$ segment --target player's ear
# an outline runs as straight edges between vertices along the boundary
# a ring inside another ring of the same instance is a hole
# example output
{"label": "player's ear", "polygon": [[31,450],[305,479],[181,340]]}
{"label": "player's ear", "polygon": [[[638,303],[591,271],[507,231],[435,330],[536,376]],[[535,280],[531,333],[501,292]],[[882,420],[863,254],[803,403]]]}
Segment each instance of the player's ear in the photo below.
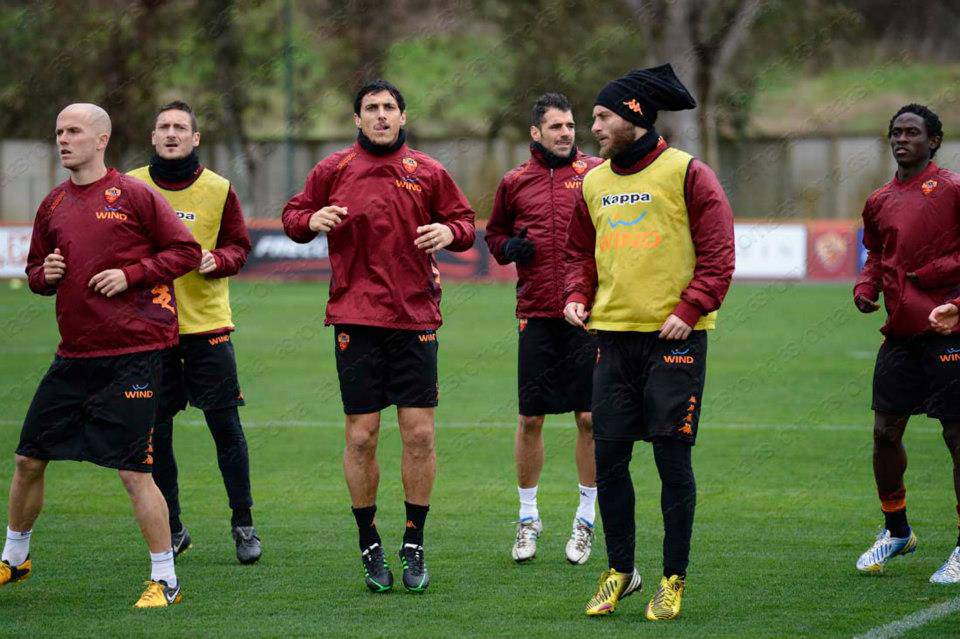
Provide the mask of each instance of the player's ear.
{"label": "player's ear", "polygon": [[200,143],[201,135],[199,131],[194,131],[192,137],[192,145],[194,148],[198,147]]}
{"label": "player's ear", "polygon": [[406,121],[406,113],[404,110],[401,114],[399,122],[401,127],[405,125]]}
{"label": "player's ear", "polygon": [[530,126],[530,135],[534,142],[540,143],[542,136],[541,132],[539,128],[535,126]]}
{"label": "player's ear", "polygon": [[358,114],[354,114],[354,118],[355,124],[358,129],[361,127],[361,120],[359,115]]}

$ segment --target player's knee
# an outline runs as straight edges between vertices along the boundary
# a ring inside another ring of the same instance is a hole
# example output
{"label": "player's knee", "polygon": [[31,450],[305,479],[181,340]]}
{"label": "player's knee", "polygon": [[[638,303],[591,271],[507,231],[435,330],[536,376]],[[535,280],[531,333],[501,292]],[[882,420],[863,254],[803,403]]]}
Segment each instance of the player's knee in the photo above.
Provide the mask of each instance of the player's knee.
{"label": "player's knee", "polygon": [[375,453],[377,444],[377,437],[375,432],[371,430],[361,429],[352,429],[347,433],[346,444],[349,453],[355,456],[368,457],[373,457]]}
{"label": "player's knee", "polygon": [[575,418],[578,430],[584,433],[592,433],[592,413],[578,413]]}
{"label": "player's knee", "polygon": [[118,473],[124,487],[130,495],[135,495],[146,487],[153,483],[152,474],[148,472],[144,472],[127,470],[119,470]]}
{"label": "player's knee", "polygon": [[23,478],[30,479],[35,479],[43,474],[47,463],[45,460],[19,455],[15,455],[15,468],[18,475]]}
{"label": "player's knee", "polygon": [[879,422],[875,424],[873,434],[875,447],[886,448],[899,446],[902,441],[903,431],[896,423],[884,422]]}
{"label": "player's knee", "polygon": [[531,416],[521,415],[519,421],[520,430],[525,434],[536,434],[541,432],[544,422],[544,416]]}
{"label": "player's knee", "polygon": [[407,428],[403,436],[403,446],[416,455],[428,455],[434,450],[434,429],[431,423],[430,425],[420,425],[413,427]]}

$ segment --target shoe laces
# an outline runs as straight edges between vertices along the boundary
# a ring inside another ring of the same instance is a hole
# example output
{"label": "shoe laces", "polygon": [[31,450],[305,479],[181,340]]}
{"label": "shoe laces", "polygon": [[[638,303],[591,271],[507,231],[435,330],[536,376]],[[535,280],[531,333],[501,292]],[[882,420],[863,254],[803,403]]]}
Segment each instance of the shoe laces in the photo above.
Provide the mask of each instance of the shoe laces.
{"label": "shoe laces", "polygon": [[166,603],[166,598],[164,594],[164,589],[163,585],[156,581],[149,580],[144,582],[147,588],[140,598],[140,602],[148,603],[161,602]]}
{"label": "shoe laces", "polygon": [[516,536],[516,545],[521,546],[534,543],[538,536],[535,526],[536,520],[531,521],[519,521]]}
{"label": "shoe laces", "polygon": [[406,564],[405,567],[408,571],[414,574],[422,574],[424,571],[424,552],[422,546],[415,546],[411,544],[405,544],[402,550],[402,555]]}
{"label": "shoe laces", "polygon": [[573,535],[574,543],[577,550],[581,552],[585,551],[591,542],[593,531],[588,525],[578,521],[574,526]]}
{"label": "shoe laces", "polygon": [[653,599],[653,606],[656,608],[672,609],[679,594],[683,582],[678,578],[671,577],[670,579],[666,579],[661,583],[659,588]]}
{"label": "shoe laces", "polygon": [[376,574],[380,572],[379,567],[387,568],[387,566],[384,554],[383,549],[379,543],[375,543],[362,552],[362,560],[368,572],[372,572],[371,568],[375,569]]}

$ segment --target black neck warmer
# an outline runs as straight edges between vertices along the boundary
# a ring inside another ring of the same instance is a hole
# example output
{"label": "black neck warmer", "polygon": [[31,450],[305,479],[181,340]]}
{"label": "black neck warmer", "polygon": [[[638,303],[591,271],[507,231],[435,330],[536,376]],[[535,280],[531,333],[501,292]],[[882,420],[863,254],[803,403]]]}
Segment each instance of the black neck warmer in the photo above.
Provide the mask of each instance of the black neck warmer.
{"label": "black neck warmer", "polygon": [[577,153],[577,147],[573,146],[570,152],[567,156],[559,156],[551,152],[538,142],[531,142],[530,147],[532,152],[539,153],[543,164],[549,168],[554,169],[570,165],[576,157]]}
{"label": "black neck warmer", "polygon": [[149,172],[152,179],[162,181],[168,183],[177,183],[186,181],[195,175],[200,164],[196,149],[183,158],[169,160],[161,158],[159,155],[154,154],[151,158],[149,165]]}
{"label": "black neck warmer", "polygon": [[370,140],[362,131],[358,129],[358,142],[363,149],[368,152],[375,155],[387,155],[394,152],[400,148],[405,142],[406,136],[405,131],[402,127],[395,142],[390,145],[379,145]]}
{"label": "black neck warmer", "polygon": [[624,150],[611,158],[611,162],[617,167],[623,169],[631,168],[657,147],[660,137],[654,128],[651,128],[641,137]]}

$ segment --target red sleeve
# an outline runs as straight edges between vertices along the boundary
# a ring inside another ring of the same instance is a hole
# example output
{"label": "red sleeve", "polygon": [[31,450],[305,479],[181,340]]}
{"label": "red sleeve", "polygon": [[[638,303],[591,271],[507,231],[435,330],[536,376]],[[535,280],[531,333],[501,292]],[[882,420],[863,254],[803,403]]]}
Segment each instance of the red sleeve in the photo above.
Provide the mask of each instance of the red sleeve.
{"label": "red sleeve", "polygon": [[319,234],[309,229],[309,218],[318,210],[329,204],[328,199],[330,188],[331,176],[327,168],[327,160],[317,164],[307,177],[302,191],[290,199],[286,204],[282,213],[282,220],[285,233],[294,241],[300,243],[307,243],[313,240]]}
{"label": "red sleeve", "polygon": [[681,300],[672,313],[689,326],[695,326],[700,317],[719,308],[729,288],[735,264],[734,223],[732,210],[724,191],[712,169],[702,162],[694,158],[688,168],[685,186],[685,196],[691,236],[696,256],[696,262],[692,279],[681,294]]}
{"label": "red sleeve", "polygon": [[[26,271],[29,287],[34,293],[42,295],[54,295],[57,290],[56,284],[52,285],[47,283],[43,272],[43,263],[46,256],[53,252],[57,247],[53,245],[53,241],[48,235],[49,205],[51,200],[49,195],[38,208],[34,222],[27,262]],[[60,191],[55,197],[59,197]]]}
{"label": "red sleeve", "polygon": [[231,185],[225,204],[215,249],[211,252],[215,259],[217,265],[215,270],[205,275],[210,278],[219,278],[231,276],[237,274],[243,266],[251,249],[251,244],[238,196]]}
{"label": "red sleeve", "polygon": [[[953,252],[942,256],[927,263],[915,271],[918,286],[923,289],[950,286],[956,285],[960,279],[960,252]],[[960,220],[960,211],[956,210],[956,204],[954,210],[938,212],[944,215],[952,215],[955,220]],[[952,201],[956,202],[960,197],[960,193],[956,193]],[[944,238],[945,241],[954,238]],[[954,189],[960,191],[955,185]]]}
{"label": "red sleeve", "polygon": [[591,219],[587,205],[581,193],[567,229],[567,241],[565,246],[564,257],[566,267],[564,293],[565,303],[576,302],[583,303],[587,308],[591,308],[597,286],[597,271],[595,257],[596,230]]}
{"label": "red sleeve", "polygon": [[449,227],[452,231],[454,236],[453,242],[445,248],[450,251],[459,252],[469,250],[473,246],[475,239],[475,227],[474,222],[475,214],[465,196],[449,174],[439,166],[431,196],[432,216],[434,221],[442,223]]}
{"label": "red sleeve", "polygon": [[144,283],[149,285],[169,282],[198,267],[201,259],[201,249],[190,232],[180,220],[171,205],[160,195],[148,187],[132,189],[135,200],[131,204],[153,245],[157,250],[153,255],[139,260],[136,263],[120,267],[126,276],[128,287],[132,288]]}
{"label": "red sleeve", "polygon": [[504,265],[510,262],[504,258],[503,250],[504,245],[513,234],[513,228],[516,214],[509,205],[509,188],[508,188],[506,177],[499,184],[494,201],[491,216],[486,226],[484,239],[488,246],[491,253],[499,264]]}
{"label": "red sleeve", "polygon": [[879,298],[882,280],[881,265],[881,258],[882,240],[877,234],[872,222],[873,212],[873,197],[866,201],[862,214],[864,226],[863,241],[864,246],[867,250],[867,258],[862,271],[856,281],[853,293],[855,298],[861,296],[875,303]]}

